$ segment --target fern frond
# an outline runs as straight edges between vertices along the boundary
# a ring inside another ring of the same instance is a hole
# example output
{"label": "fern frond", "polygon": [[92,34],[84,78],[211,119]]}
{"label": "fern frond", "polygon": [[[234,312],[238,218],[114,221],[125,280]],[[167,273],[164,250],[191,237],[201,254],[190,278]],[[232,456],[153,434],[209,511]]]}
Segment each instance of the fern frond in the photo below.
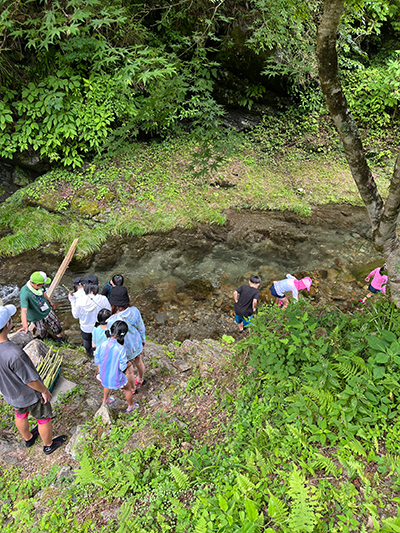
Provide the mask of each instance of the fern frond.
{"label": "fern frond", "polygon": [[188,480],[188,476],[177,467],[171,464],[170,469],[175,481],[178,486],[179,489],[184,489],[188,488],[189,485]]}
{"label": "fern frond", "polygon": [[292,504],[289,517],[289,527],[291,531],[305,531],[311,533],[314,529],[317,520],[314,512],[315,506],[315,496],[311,493],[309,488],[305,486],[305,479],[296,468],[292,473],[289,479],[289,488],[288,492],[292,499]]}
{"label": "fern frond", "polygon": [[315,459],[312,463],[313,468],[325,470],[328,474],[335,477],[336,479],[338,476],[338,470],[332,459],[323,455],[319,453],[314,454]]}
{"label": "fern frond", "polygon": [[360,374],[361,373],[359,368],[357,365],[353,365],[352,362],[348,361],[339,361],[336,363],[332,363],[332,367],[344,380],[348,380],[350,378]]}
{"label": "fern frond", "polygon": [[314,400],[321,408],[326,410],[327,412],[331,411],[334,400],[333,395],[328,391],[314,388],[310,386],[302,386],[302,392],[304,392],[309,396],[314,399]]}
{"label": "fern frond", "polygon": [[265,459],[258,449],[256,447],[255,452],[256,463],[261,473],[261,477],[265,477],[270,474],[275,470],[275,466],[271,460],[269,458]]}
{"label": "fern frond", "polygon": [[400,474],[400,457],[396,455],[392,455],[390,453],[386,455],[385,459],[385,463],[390,469],[389,475],[391,475],[394,473]]}
{"label": "fern frond", "polygon": [[301,429],[295,426],[289,424],[288,428],[287,428],[294,438],[297,439],[304,448],[308,448],[308,443],[307,438],[304,434]]}
{"label": "fern frond", "polygon": [[76,484],[83,486],[96,483],[98,480],[96,475],[93,471],[91,462],[89,457],[85,452],[80,461],[80,468],[75,472],[76,476]]}
{"label": "fern frond", "polygon": [[237,477],[237,484],[240,489],[243,493],[245,493],[253,489],[254,489],[254,485],[247,477],[242,474],[238,474]]}
{"label": "fern frond", "polygon": [[366,451],[362,444],[357,440],[355,439],[351,439],[347,444],[348,447],[357,455],[361,455],[362,457],[366,457],[367,455]]}
{"label": "fern frond", "polygon": [[268,514],[279,526],[283,526],[287,521],[289,512],[286,504],[270,493],[270,499],[268,505]]}
{"label": "fern frond", "polygon": [[357,474],[363,481],[366,479],[364,473],[364,469],[363,464],[351,457],[349,458],[344,458],[340,456],[339,455],[339,460],[342,465],[347,471],[350,478],[354,478]]}

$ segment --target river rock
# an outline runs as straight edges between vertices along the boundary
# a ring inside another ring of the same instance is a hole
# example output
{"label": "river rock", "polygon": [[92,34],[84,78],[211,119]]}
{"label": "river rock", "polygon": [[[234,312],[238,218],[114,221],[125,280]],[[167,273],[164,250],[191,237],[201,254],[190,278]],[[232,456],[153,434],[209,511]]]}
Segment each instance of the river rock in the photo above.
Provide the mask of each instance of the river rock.
{"label": "river rock", "polygon": [[159,312],[154,315],[155,323],[160,326],[165,324],[167,317],[166,313],[164,312]]}
{"label": "river rock", "polygon": [[196,300],[205,300],[211,297],[213,291],[213,287],[210,281],[203,279],[195,279],[186,284],[184,289],[189,296]]}
{"label": "river rock", "polygon": [[107,405],[102,404],[101,406],[96,412],[94,416],[96,419],[96,417],[100,417],[104,425],[112,425],[115,414],[111,412],[111,411]]}
{"label": "river rock", "polygon": [[34,339],[24,347],[24,350],[30,358],[36,367],[40,361],[40,360],[44,358],[50,349],[44,342],[39,339]]}
{"label": "river rock", "polygon": [[25,348],[33,339],[33,335],[29,330],[27,334],[23,331],[18,331],[18,332],[8,335],[8,339],[21,348]]}
{"label": "river rock", "polygon": [[65,448],[65,452],[70,455],[73,459],[77,460],[82,453],[85,443],[89,436],[88,431],[82,425],[78,425],[75,432],[69,441]]}
{"label": "river rock", "polygon": [[168,303],[173,302],[178,303],[178,300],[176,292],[177,288],[177,281],[166,281],[161,283],[155,284],[154,287],[156,289],[159,301],[162,303]]}

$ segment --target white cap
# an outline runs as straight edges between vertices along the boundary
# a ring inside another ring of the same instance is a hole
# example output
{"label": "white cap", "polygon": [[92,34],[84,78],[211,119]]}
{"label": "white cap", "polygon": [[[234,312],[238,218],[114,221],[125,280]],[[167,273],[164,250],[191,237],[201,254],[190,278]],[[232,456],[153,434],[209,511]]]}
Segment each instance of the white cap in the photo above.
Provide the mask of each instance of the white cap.
{"label": "white cap", "polygon": [[16,308],[13,304],[10,304],[0,307],[0,329],[4,328],[5,325],[9,322],[11,318],[16,312]]}

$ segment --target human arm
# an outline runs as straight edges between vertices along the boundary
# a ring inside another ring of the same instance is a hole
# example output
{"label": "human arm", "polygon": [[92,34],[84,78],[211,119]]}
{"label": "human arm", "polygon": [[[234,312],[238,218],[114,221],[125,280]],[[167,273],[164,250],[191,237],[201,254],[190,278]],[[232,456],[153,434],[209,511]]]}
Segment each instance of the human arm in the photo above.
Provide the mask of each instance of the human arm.
{"label": "human arm", "polygon": [[239,298],[239,294],[236,289],[233,294],[233,296],[236,304],[237,303]]}
{"label": "human arm", "polygon": [[22,328],[19,330],[22,331],[22,330],[26,333],[28,333],[28,327],[27,312],[27,308],[22,308],[21,311],[21,316]]}
{"label": "human arm", "polygon": [[70,301],[71,305],[71,311],[74,318],[76,319],[80,318],[80,307],[77,303],[77,298],[74,296],[76,295],[69,295],[68,297]]}
{"label": "human arm", "polygon": [[258,300],[254,298],[253,301],[252,305],[253,307],[253,313],[255,312],[258,301]]}
{"label": "human arm", "polygon": [[136,309],[137,313],[136,320],[134,326],[138,331],[141,337],[143,345],[144,345],[146,340],[145,333],[145,326],[142,318],[140,313],[138,309]]}
{"label": "human arm", "polygon": [[370,277],[374,276],[376,272],[377,269],[376,269],[372,271],[367,275],[367,278],[366,276],[365,281],[368,281]]}
{"label": "human arm", "polygon": [[41,381],[37,380],[29,382],[25,384],[34,390],[40,392],[44,401],[44,403],[48,403],[52,399],[52,395],[50,392],[44,385]]}
{"label": "human arm", "polygon": [[382,294],[386,295],[386,290],[388,279],[387,275],[382,277],[386,279],[383,280],[382,287]]}

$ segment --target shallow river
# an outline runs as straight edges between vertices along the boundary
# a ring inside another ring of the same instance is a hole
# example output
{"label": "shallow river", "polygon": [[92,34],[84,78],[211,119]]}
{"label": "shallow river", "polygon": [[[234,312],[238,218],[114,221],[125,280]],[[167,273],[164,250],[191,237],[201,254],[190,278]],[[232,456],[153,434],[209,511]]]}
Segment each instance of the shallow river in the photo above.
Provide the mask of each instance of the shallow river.
{"label": "shallow river", "polygon": [[[233,300],[232,291],[245,281],[245,277],[257,272],[263,280],[262,289],[266,290],[272,280],[282,278],[288,273],[311,273],[322,279],[334,270],[342,277],[342,284],[352,282],[355,295],[358,287],[353,282],[362,279],[368,269],[383,262],[370,242],[369,226],[365,210],[345,205],[315,208],[311,217],[303,217],[287,212],[228,212],[226,226],[211,226],[201,225],[189,230],[175,230],[167,234],[125,239],[119,238],[108,241],[99,252],[84,260],[72,262],[61,283],[72,288],[72,278],[94,272],[99,278],[101,286],[117,273],[123,274],[132,301],[142,312],[150,337],[161,342],[169,342],[174,339],[215,337],[236,332],[232,317]],[[48,253],[45,248],[15,257],[3,259],[0,265],[0,295],[5,303],[18,303],[18,292],[33,270],[44,270],[52,278],[62,260],[62,256]],[[66,288],[59,286],[53,298],[67,335],[72,341],[79,342],[77,322],[71,317]]]}

